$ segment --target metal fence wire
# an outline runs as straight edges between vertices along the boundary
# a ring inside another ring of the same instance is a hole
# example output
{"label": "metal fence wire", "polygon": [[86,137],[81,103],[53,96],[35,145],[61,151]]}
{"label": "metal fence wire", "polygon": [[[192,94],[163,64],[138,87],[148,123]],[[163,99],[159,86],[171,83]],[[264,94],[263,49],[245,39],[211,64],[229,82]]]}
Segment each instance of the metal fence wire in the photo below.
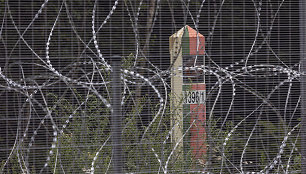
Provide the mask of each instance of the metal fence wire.
{"label": "metal fence wire", "polygon": [[1,0],[0,5],[0,145],[0,173],[6,174],[115,173],[230,173],[254,174],[269,173],[306,173],[306,125],[305,121],[306,105],[305,95],[306,83],[305,75],[306,59],[306,2],[299,0],[135,0]]}

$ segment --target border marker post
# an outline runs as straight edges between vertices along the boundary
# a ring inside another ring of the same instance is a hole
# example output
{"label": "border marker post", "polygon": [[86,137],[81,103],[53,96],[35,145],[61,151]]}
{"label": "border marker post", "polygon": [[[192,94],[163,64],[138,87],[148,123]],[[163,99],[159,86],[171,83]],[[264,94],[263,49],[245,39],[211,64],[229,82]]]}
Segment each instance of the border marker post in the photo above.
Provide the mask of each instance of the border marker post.
{"label": "border marker post", "polygon": [[173,126],[173,131],[171,139],[172,143],[177,146],[176,153],[178,159],[183,160],[188,160],[191,159],[192,166],[198,166],[195,164],[201,164],[201,167],[206,162],[205,158],[206,154],[206,132],[205,128],[206,124],[206,94],[205,77],[203,71],[199,71],[194,68],[190,68],[188,67],[203,66],[205,62],[205,40],[204,36],[193,29],[190,26],[186,25],[177,32],[172,35],[169,39],[171,62],[174,72],[174,74],[171,79],[171,115],[171,129]]}

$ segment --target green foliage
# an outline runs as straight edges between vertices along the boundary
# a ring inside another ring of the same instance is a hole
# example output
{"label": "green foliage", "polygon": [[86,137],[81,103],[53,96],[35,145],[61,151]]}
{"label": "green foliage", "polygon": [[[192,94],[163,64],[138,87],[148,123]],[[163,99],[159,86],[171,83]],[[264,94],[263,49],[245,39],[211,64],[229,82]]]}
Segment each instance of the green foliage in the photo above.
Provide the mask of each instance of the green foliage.
{"label": "green foliage", "polygon": [[17,155],[13,155],[10,160],[8,164],[4,167],[4,165],[6,161],[2,161],[1,164],[1,171],[3,168],[4,173],[7,174],[20,174],[22,172],[20,168],[20,166],[18,162]]}
{"label": "green foliage", "polygon": [[[60,173],[59,161],[64,167],[66,172],[70,173],[74,173],[78,171],[88,171],[91,167],[91,163],[100,147],[110,135],[110,125],[109,121],[110,117],[110,111],[104,108],[97,98],[97,97],[90,95],[87,101],[86,108],[76,114],[71,122],[62,134],[58,137],[57,147],[60,147],[55,154],[59,153],[60,156],[53,155],[50,164],[53,168],[57,166],[56,173]],[[125,114],[123,134],[123,150],[125,154],[126,166],[125,165],[127,171],[145,171],[149,169],[156,172],[159,168],[159,164],[154,153],[157,153],[160,157],[162,151],[165,152],[169,148],[169,144],[164,144],[162,143],[168,133],[168,124],[169,118],[163,117],[158,117],[156,121],[152,124],[150,129],[147,131],[146,135],[143,139],[142,137],[145,127],[139,126],[139,114],[142,110],[144,106],[143,103],[150,103],[146,97],[143,98]],[[105,173],[109,166],[111,155],[111,143],[109,141],[100,153],[94,170],[98,173]],[[69,116],[68,111],[72,112],[77,107],[65,100],[62,100],[59,106],[62,110],[56,114],[61,114],[62,125]],[[59,160],[55,158],[59,156]]]}

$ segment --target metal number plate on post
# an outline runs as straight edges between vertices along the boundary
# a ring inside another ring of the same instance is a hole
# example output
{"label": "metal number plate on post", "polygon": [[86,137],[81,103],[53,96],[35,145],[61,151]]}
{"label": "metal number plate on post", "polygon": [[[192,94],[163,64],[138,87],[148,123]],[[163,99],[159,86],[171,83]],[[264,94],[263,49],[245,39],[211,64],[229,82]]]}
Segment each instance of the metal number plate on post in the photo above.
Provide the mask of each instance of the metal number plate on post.
{"label": "metal number plate on post", "polygon": [[183,94],[184,100],[184,104],[204,104],[205,102],[206,93],[205,90],[195,90],[193,91],[184,91]]}

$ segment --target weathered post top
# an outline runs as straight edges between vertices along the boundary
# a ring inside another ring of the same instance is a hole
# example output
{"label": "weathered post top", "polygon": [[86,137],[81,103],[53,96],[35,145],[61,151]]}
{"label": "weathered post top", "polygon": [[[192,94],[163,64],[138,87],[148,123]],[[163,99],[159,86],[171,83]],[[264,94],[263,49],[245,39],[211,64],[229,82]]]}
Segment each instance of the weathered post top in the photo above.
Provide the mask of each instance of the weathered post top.
{"label": "weathered post top", "polygon": [[177,32],[172,35],[169,39],[170,45],[169,43],[170,49],[169,47],[170,53],[174,51],[180,51],[180,47],[181,45],[181,50],[183,55],[204,55],[205,47],[205,37],[201,34],[192,28],[190,26],[186,25]]}

